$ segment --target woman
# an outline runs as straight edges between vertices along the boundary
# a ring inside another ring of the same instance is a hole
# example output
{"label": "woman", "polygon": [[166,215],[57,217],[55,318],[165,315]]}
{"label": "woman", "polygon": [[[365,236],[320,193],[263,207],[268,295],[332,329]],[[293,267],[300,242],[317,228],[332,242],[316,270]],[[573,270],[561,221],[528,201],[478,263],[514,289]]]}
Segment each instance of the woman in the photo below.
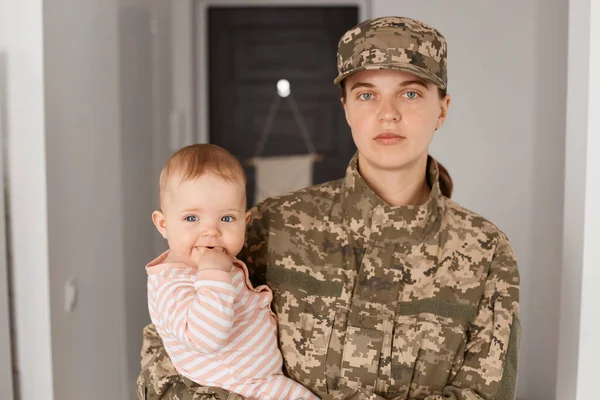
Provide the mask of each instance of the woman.
{"label": "woman", "polygon": [[[254,284],[267,284],[274,292],[273,307],[279,319],[279,337],[286,373],[326,400],[400,399],[513,400],[515,395],[520,326],[518,316],[519,277],[515,257],[508,239],[495,225],[451,201],[452,181],[443,167],[427,154],[434,132],[444,124],[451,98],[446,93],[446,39],[435,29],[409,18],[386,17],[366,21],[348,31],[339,42],[336,84],[340,85],[344,110],[358,150],[343,179],[264,201],[252,210],[242,259],[250,266]],[[140,391],[150,399],[239,399],[216,389],[196,387],[177,375],[151,325],[145,330]]]}

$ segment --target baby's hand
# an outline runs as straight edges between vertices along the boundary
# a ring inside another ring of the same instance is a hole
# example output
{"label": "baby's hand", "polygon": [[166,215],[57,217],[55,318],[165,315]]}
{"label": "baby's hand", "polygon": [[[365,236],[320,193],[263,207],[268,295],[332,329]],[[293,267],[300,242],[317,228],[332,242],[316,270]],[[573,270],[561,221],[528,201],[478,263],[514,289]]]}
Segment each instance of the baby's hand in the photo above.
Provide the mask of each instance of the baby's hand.
{"label": "baby's hand", "polygon": [[213,269],[228,272],[232,269],[233,265],[233,260],[226,252],[221,249],[217,248],[210,249],[205,247],[200,247],[197,252],[196,257],[194,257],[194,261],[195,261],[199,271]]}

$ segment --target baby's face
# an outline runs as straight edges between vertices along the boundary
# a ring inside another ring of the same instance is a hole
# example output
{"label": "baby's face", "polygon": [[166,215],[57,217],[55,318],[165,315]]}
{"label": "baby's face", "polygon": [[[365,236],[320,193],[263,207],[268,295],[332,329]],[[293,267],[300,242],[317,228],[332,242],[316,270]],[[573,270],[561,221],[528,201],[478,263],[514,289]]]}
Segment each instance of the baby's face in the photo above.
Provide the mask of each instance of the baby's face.
{"label": "baby's face", "polygon": [[193,252],[207,248],[213,248],[224,252],[233,258],[238,254],[244,244],[245,234],[245,189],[241,183],[234,183],[228,182],[217,176],[211,175],[204,175],[198,179],[186,181],[179,183],[179,178],[172,179],[163,198],[163,209],[165,224],[163,236],[167,239],[172,253],[180,261],[190,265],[195,265],[191,258]]}

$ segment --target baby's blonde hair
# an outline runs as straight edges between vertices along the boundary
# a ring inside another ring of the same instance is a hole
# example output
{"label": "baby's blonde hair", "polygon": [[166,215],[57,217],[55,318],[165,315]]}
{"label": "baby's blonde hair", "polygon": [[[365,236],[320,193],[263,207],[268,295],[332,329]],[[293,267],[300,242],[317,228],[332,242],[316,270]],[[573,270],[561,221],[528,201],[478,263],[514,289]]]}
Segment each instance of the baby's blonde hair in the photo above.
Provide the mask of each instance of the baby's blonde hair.
{"label": "baby's blonde hair", "polygon": [[167,161],[164,166],[160,176],[159,191],[160,189],[159,198],[162,210],[163,198],[166,192],[169,181],[174,178],[179,178],[179,183],[200,178],[204,175],[211,174],[219,177],[228,182],[240,184],[245,188],[246,180],[246,176],[242,166],[238,160],[229,152],[223,148],[210,144],[194,144],[182,148],[172,155]]}

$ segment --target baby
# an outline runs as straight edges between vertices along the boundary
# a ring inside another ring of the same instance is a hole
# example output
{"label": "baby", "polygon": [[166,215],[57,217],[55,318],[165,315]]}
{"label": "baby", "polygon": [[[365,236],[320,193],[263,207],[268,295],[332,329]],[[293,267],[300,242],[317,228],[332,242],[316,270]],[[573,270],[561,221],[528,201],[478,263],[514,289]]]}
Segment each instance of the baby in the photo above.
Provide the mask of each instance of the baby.
{"label": "baby", "polygon": [[235,258],[243,246],[245,237],[246,177],[240,164],[227,150],[206,143],[182,148],[167,161],[160,176],[160,211],[155,211],[152,216],[154,223],[171,248],[147,265],[149,313],[174,365],[180,374],[204,386],[219,387],[253,400],[319,400],[309,390],[282,374],[282,357],[277,344],[277,326],[276,319],[270,308],[272,293],[266,286],[252,287],[249,281],[247,266]]}

